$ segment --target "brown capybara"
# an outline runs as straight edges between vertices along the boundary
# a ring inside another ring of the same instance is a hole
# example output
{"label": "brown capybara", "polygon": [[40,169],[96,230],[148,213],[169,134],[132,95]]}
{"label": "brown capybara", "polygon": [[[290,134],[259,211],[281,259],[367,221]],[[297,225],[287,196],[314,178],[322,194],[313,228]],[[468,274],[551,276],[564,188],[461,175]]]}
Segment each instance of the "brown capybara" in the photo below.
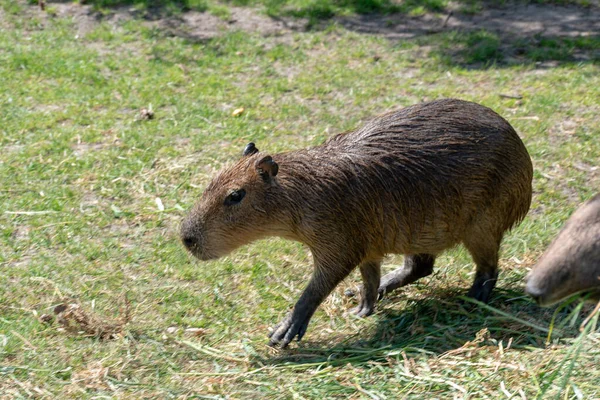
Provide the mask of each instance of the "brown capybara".
{"label": "brown capybara", "polygon": [[577,293],[584,295],[590,300],[596,301],[600,300],[600,194],[598,194],[578,208],[568,220],[558,235],[526,277],[526,293],[533,297],[537,303],[543,306],[548,306]]}
{"label": "brown capybara", "polygon": [[[469,250],[478,268],[468,296],[487,302],[497,278],[498,251],[504,233],[525,217],[529,209],[532,191],[532,164],[524,144],[509,123],[489,108],[466,101],[447,99],[416,105],[376,117],[357,130],[336,135],[317,147],[270,155],[260,152],[250,143],[237,163],[221,171],[210,183],[181,226],[182,242],[200,260],[216,259],[247,243],[269,236],[277,236],[302,242],[310,248],[314,261],[313,275],[293,310],[270,334],[270,344],[284,347],[297,336],[299,341],[305,333],[310,319],[321,302],[358,265],[364,282],[359,305],[354,311],[361,317],[371,314],[379,296],[432,273],[435,257],[444,250],[461,243]],[[404,267],[380,278],[380,266],[385,254],[405,254]]]}

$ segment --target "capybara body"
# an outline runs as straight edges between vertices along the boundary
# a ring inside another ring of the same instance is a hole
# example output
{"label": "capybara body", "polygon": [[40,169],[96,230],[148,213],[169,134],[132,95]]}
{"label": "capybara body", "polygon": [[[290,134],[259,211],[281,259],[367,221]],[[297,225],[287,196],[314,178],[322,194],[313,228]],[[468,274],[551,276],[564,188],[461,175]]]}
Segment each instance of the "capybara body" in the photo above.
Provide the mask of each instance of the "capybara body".
{"label": "capybara body", "polygon": [[538,262],[526,277],[526,292],[534,298],[540,305],[548,306],[577,293],[585,294],[589,300],[600,301],[600,195],[599,193],[577,209],[568,220],[553,242],[546,250]]}
{"label": "capybara body", "polygon": [[[525,217],[531,201],[532,165],[526,148],[510,124],[489,108],[470,102],[448,99],[416,105],[376,117],[358,129],[332,137],[320,146],[268,156],[248,144],[240,161],[217,174],[182,224],[181,233],[183,242],[194,255],[204,260],[220,257],[242,245],[267,236],[277,236],[305,243],[311,250],[314,261],[313,277],[293,310],[271,333],[271,343],[285,346],[298,335],[298,341],[304,334],[311,316],[322,301],[355,267],[359,266],[363,281],[360,303],[355,312],[362,317],[372,313],[378,296],[432,273],[436,254],[461,243],[465,245],[477,265],[477,271],[469,295],[486,302],[496,282],[499,245],[504,233]],[[405,254],[405,266],[381,278],[380,267],[383,257],[389,253]]]}

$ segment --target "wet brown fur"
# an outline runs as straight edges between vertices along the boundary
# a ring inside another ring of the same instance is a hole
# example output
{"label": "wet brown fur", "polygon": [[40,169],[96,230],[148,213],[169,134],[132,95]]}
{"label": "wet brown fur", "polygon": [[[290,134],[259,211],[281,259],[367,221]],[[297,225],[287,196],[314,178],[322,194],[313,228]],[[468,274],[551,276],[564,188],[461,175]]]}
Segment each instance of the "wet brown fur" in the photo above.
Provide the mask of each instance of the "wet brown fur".
{"label": "wet brown fur", "polygon": [[[262,153],[248,155],[216,176],[182,225],[182,236],[194,242],[187,247],[201,260],[223,256],[237,247],[266,236],[278,236],[303,242],[311,249],[315,264],[314,275],[294,310],[274,331],[271,342],[285,345],[297,335],[302,336],[313,312],[330,291],[356,267],[360,267],[364,283],[361,303],[356,311],[360,315],[369,315],[378,296],[432,272],[435,255],[462,242],[467,247],[477,265],[477,274],[470,295],[486,302],[497,277],[498,249],[504,233],[524,218],[530,206],[531,197],[532,165],[524,145],[512,127],[492,110],[477,104],[453,99],[447,99],[416,105],[376,117],[358,129],[332,137],[320,146],[271,156],[279,167],[277,176],[259,176],[256,164],[266,156]],[[405,267],[383,277],[380,284],[380,266],[382,258],[389,253],[407,254]],[[222,201],[232,190],[246,189],[246,196],[240,204],[226,207]]]}
{"label": "wet brown fur", "polygon": [[586,294],[589,300],[600,301],[600,194],[598,194],[579,207],[569,219],[554,241],[547,249],[527,277],[526,292],[536,299],[540,305],[550,305],[577,293]]}

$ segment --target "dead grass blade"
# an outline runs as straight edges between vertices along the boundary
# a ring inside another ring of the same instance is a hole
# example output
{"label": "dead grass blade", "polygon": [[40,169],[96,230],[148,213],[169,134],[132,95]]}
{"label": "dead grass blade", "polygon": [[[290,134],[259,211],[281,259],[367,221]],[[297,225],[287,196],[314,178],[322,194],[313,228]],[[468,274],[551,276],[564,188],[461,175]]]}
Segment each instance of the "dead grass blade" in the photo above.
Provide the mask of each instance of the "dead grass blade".
{"label": "dead grass blade", "polygon": [[102,339],[111,339],[115,338],[121,334],[125,325],[131,320],[130,311],[130,304],[126,296],[123,296],[123,305],[120,310],[121,317],[117,320],[108,320],[85,310],[76,300],[65,301],[54,308],[57,322],[62,325],[67,332],[76,333],[82,333]]}

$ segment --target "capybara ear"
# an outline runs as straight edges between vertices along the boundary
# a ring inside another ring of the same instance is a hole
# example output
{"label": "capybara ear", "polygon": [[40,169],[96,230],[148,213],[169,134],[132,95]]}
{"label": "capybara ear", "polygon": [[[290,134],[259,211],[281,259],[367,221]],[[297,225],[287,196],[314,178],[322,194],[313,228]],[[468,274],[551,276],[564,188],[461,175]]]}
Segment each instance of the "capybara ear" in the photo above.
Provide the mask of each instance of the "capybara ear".
{"label": "capybara ear", "polygon": [[265,182],[269,182],[271,178],[275,177],[278,172],[278,164],[273,160],[271,156],[265,156],[255,163],[255,167],[257,172]]}
{"label": "capybara ear", "polygon": [[247,144],[243,151],[243,156],[249,156],[259,152],[258,148],[256,148],[255,143],[251,142]]}

